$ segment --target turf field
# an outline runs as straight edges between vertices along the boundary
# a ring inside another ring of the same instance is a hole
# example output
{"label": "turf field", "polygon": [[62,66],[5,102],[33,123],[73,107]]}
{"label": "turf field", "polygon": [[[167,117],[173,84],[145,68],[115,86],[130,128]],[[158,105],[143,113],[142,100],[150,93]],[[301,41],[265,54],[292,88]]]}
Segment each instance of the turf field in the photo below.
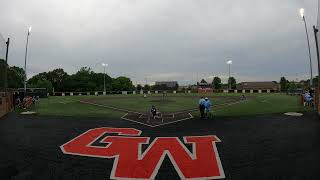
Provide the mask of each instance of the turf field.
{"label": "turf field", "polygon": [[[145,173],[155,159],[160,165],[155,167],[152,179],[167,180],[183,179],[176,166],[193,167],[197,168],[188,172],[203,172],[202,166],[190,166],[199,160],[176,164],[167,153],[161,158],[156,154],[163,152],[162,146],[157,145],[156,141],[163,142],[170,140],[171,144],[164,144],[164,148],[173,153],[181,149],[173,142],[178,142],[184,150],[179,153],[175,153],[175,157],[193,152],[200,161],[204,155],[206,161],[212,152],[221,162],[217,163],[220,167],[219,172],[223,175],[216,178],[235,179],[319,179],[320,175],[319,164],[320,156],[319,129],[320,125],[318,116],[313,112],[303,112],[303,116],[299,117],[287,116],[281,113],[292,111],[300,112],[309,110],[299,105],[298,97],[279,94],[247,94],[247,101],[239,101],[240,94],[216,94],[206,95],[213,101],[215,118],[211,119],[202,119],[198,118],[197,103],[200,95],[194,94],[172,94],[163,100],[161,95],[152,95],[144,98],[140,95],[77,96],[69,97],[50,97],[46,99],[41,99],[33,109],[40,115],[22,115],[12,112],[3,117],[0,122],[0,179],[64,179],[69,180],[88,179],[103,180],[112,178],[115,171],[121,169],[114,165],[121,161],[124,169],[132,169],[136,172]],[[153,103],[163,112],[175,112],[173,118],[165,117],[163,121],[155,120],[149,122],[138,112],[145,112]],[[202,141],[198,146],[188,142],[185,138],[205,139],[216,137],[220,139],[213,145],[211,141],[210,147],[215,147],[214,152],[207,148],[201,148],[202,144],[210,141]],[[135,165],[129,155],[134,154],[134,158],[140,154],[149,154],[150,160],[141,161]],[[126,135],[99,131],[106,128],[120,128],[128,130]],[[141,146],[132,145],[133,140],[139,142],[144,139],[147,141]],[[70,146],[69,142],[74,142],[86,132],[92,132],[81,137],[79,142]],[[95,154],[104,152],[119,154],[115,156]],[[127,113],[115,108],[137,111],[132,113]],[[67,146],[75,148],[77,152],[66,151]],[[122,146],[117,148],[108,148],[114,143]],[[130,132],[142,133],[137,136],[131,136]],[[81,103],[82,102],[93,102],[97,105]],[[191,110],[187,113],[177,111]],[[211,169],[204,172],[213,172]]]}
{"label": "turf field", "polygon": [[[320,125],[319,118],[313,113],[306,112],[303,117],[290,117],[282,114],[260,115],[249,117],[218,117],[213,120],[194,119],[164,126],[157,128],[151,128],[135,123],[121,120],[114,118],[63,117],[49,116],[23,116],[16,113],[10,113],[0,120],[0,180],[48,179],[57,180],[105,180],[110,179],[113,167],[116,162],[115,158],[101,158],[64,154],[59,147],[63,144],[91,129],[103,127],[128,128],[134,128],[142,131],[141,137],[151,137],[150,142],[144,145],[143,153],[152,143],[156,137],[176,137],[180,139],[187,136],[200,136],[215,135],[222,141],[216,144],[226,179],[231,180],[249,180],[264,179],[268,180],[281,179],[299,179],[318,180],[320,176],[320,168],[319,164],[320,158]],[[181,180],[170,158],[166,155],[154,179],[159,180]],[[190,144],[182,143],[188,148],[192,149]],[[104,147],[106,143],[102,143],[95,146]]]}
{"label": "turf field", "polygon": [[[80,101],[92,102],[99,105],[106,106],[111,106],[117,108],[140,112],[144,113],[148,111],[151,105],[155,105],[161,112],[165,112],[167,113],[180,111],[196,109],[200,95],[196,94],[168,94],[167,97],[163,97],[162,94],[152,94],[154,95],[149,95],[145,98],[140,95],[119,95],[97,96],[79,96],[57,97],[50,97],[46,99],[41,99],[36,105],[35,110],[39,115],[62,116],[89,117],[119,117],[123,115],[123,112],[99,106],[90,105],[81,103]],[[214,105],[213,112],[215,116],[243,116],[265,114],[282,113],[292,111],[298,112],[307,111],[307,109],[300,106],[298,97],[281,94],[247,94],[247,101],[240,101],[240,94],[225,94],[209,94],[207,95]],[[198,112],[194,111],[191,115],[198,116]]]}

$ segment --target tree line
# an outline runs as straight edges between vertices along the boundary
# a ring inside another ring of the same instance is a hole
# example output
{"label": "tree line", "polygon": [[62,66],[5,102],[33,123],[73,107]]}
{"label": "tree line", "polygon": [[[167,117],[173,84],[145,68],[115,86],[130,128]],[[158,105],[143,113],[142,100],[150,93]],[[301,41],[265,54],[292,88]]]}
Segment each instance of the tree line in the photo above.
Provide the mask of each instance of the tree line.
{"label": "tree line", "polygon": [[141,84],[137,84],[136,89],[137,91],[141,91],[141,90],[145,91],[154,90],[161,90],[159,91],[168,90],[178,90],[179,86],[177,83],[176,86],[172,87],[169,87],[165,84],[157,85],[153,85],[145,84],[143,87]]}
{"label": "tree line", "polygon": [[[47,72],[43,72],[33,76],[27,82],[27,86],[31,88],[47,88],[48,92],[52,92],[53,90],[56,92],[63,92],[72,91],[76,92],[97,91],[104,91],[104,77],[105,81],[106,91],[127,91],[136,90],[130,78],[122,76],[115,78],[110,77],[108,74],[101,73],[97,73],[91,70],[92,69],[87,67],[83,67],[75,73],[70,75],[61,68],[55,69],[51,71]],[[7,66],[8,78],[8,88],[14,88],[12,89],[22,88],[24,84],[25,71],[21,68],[16,66]],[[0,80],[0,87],[4,87],[4,69],[6,65],[4,60],[0,60],[0,73],[1,71]]]}
{"label": "tree line", "polygon": [[[220,77],[216,76],[217,77],[214,77],[212,82],[211,84],[212,88],[217,90],[224,89],[228,89],[230,84],[231,89],[237,89],[237,82],[235,78],[236,77],[232,77],[228,78],[228,82],[227,84],[223,84]],[[200,82],[200,84],[206,84],[211,85],[208,83],[203,78]]]}
{"label": "tree line", "polygon": [[25,72],[22,68],[15,66],[7,66],[5,62],[3,59],[0,59],[0,88],[4,88],[5,86],[5,68],[7,67],[7,87],[10,88],[18,88],[23,87],[24,81]]}
{"label": "tree line", "polygon": [[[310,79],[306,80],[302,80],[298,82],[294,81],[290,81],[285,78],[286,77],[281,77],[280,79],[280,83],[281,91],[283,92],[290,91],[298,89],[309,89],[310,87]],[[313,78],[312,82],[315,88],[316,87],[318,86],[319,79],[319,76],[315,76],[317,77]]]}
{"label": "tree line", "polygon": [[[47,88],[49,92],[55,91],[56,92],[63,92],[72,91],[76,92],[97,91],[104,91],[104,76],[105,74],[106,91],[119,91],[146,90],[144,91],[153,90],[177,90],[178,86],[170,88],[165,85],[155,85],[151,86],[147,84],[143,86],[139,84],[135,87],[130,79],[130,78],[122,76],[115,78],[110,77],[108,74],[94,72],[89,67],[83,67],[75,73],[70,75],[60,68],[47,72],[40,73],[30,78],[27,82],[27,87],[34,87]],[[25,70],[16,66],[8,66],[4,60],[0,59],[0,88],[4,87],[5,81],[5,68],[7,67],[7,80],[8,88],[14,88],[12,89],[22,88],[24,84]],[[280,80],[281,91],[286,92],[284,91],[299,89],[306,89],[310,88],[310,79],[297,82],[292,81],[288,81],[285,77],[281,77]],[[227,88],[230,83],[232,89],[237,89],[237,84],[236,80],[233,76],[228,79],[228,84],[223,84],[220,77],[216,76],[211,83],[211,84],[202,79],[200,83],[205,83],[217,90]],[[313,85],[318,86],[319,78],[318,76],[313,79]]]}
{"label": "tree line", "polygon": [[28,80],[29,87],[46,87],[49,92],[54,89],[55,92],[63,92],[72,91],[76,92],[97,91],[104,91],[104,77],[105,79],[105,85],[106,91],[131,91],[135,89],[135,88],[130,78],[122,76],[115,78],[110,77],[108,74],[101,73],[97,73],[91,70],[92,69],[87,67],[83,67],[74,74],[70,75],[60,68],[52,71],[40,73],[34,76]]}

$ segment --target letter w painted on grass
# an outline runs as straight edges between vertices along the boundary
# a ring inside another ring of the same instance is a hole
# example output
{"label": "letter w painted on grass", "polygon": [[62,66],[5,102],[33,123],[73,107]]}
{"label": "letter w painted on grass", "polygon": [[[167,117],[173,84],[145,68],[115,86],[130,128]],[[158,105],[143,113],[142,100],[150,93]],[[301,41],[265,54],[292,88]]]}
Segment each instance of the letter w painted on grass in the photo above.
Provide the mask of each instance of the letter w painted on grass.
{"label": "letter w painted on grass", "polygon": [[[90,130],[61,146],[61,150],[66,154],[103,158],[115,158],[112,171],[110,177],[112,179],[154,179],[166,155],[168,156],[181,179],[219,179],[225,177],[216,146],[216,142],[221,142],[216,136],[189,136],[183,138],[185,144],[192,144],[192,152],[190,152],[182,142],[176,137],[157,137],[148,147],[143,153],[142,150],[142,144],[149,144],[150,137],[140,137],[141,131],[136,129],[128,128],[97,128]],[[93,143],[107,133],[115,133],[120,136],[106,136],[98,143],[103,143],[107,146],[94,146]]]}

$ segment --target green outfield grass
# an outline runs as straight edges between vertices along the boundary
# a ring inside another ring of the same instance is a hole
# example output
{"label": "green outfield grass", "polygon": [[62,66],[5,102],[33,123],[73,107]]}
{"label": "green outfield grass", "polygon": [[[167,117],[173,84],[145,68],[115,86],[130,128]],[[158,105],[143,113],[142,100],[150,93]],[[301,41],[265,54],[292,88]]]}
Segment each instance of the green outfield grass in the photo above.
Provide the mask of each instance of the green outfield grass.
{"label": "green outfield grass", "polygon": [[[97,96],[79,96],[57,97],[50,97],[46,99],[41,99],[36,105],[34,109],[39,115],[86,117],[103,117],[118,118],[120,117],[125,113],[105,108],[80,103],[79,100],[86,100],[103,105],[110,106],[142,112],[147,112],[151,105],[155,105],[161,112],[174,112],[189,109],[197,108],[198,99],[202,95],[194,94],[169,94],[165,101],[162,101],[162,95],[150,95],[146,98],[143,98],[142,95],[119,95]],[[298,97],[294,96],[289,96],[281,94],[246,94],[251,97],[246,101],[228,106],[218,107],[220,108],[213,107],[213,112],[215,116],[242,116],[263,114],[282,113],[292,111],[298,112],[307,111],[308,109],[300,106]],[[212,101],[214,105],[218,105],[231,102],[238,98],[241,94],[215,94],[207,95]],[[193,115],[198,117],[198,112],[194,112]]]}
{"label": "green outfield grass", "polygon": [[311,108],[306,108],[300,105],[300,102],[299,97],[295,96],[290,96],[282,94],[267,94],[269,95],[263,94],[265,95],[257,95],[256,98],[250,100],[242,103],[241,104],[237,104],[219,109],[214,110],[214,115],[219,116],[247,116],[251,115],[272,114],[276,113],[295,112],[302,112],[311,110]]}
{"label": "green outfield grass", "polygon": [[50,97],[46,99],[42,99],[38,102],[34,108],[34,109],[39,115],[50,116],[63,116],[84,117],[103,117],[118,118],[122,116],[123,114],[122,112],[114,111],[101,107],[99,107],[88,105],[83,104],[78,101],[84,98],[80,97],[73,96],[75,97]]}

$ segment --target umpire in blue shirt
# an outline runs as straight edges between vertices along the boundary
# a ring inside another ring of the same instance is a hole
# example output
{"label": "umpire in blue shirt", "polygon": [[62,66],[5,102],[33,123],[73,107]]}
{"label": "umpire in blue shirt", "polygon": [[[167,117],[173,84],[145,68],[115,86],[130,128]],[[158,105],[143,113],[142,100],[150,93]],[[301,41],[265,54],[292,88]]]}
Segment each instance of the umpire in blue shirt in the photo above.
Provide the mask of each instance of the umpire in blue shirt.
{"label": "umpire in blue shirt", "polygon": [[205,111],[204,113],[205,107],[205,100],[202,96],[199,101],[199,109],[201,118],[204,118],[205,116]]}

